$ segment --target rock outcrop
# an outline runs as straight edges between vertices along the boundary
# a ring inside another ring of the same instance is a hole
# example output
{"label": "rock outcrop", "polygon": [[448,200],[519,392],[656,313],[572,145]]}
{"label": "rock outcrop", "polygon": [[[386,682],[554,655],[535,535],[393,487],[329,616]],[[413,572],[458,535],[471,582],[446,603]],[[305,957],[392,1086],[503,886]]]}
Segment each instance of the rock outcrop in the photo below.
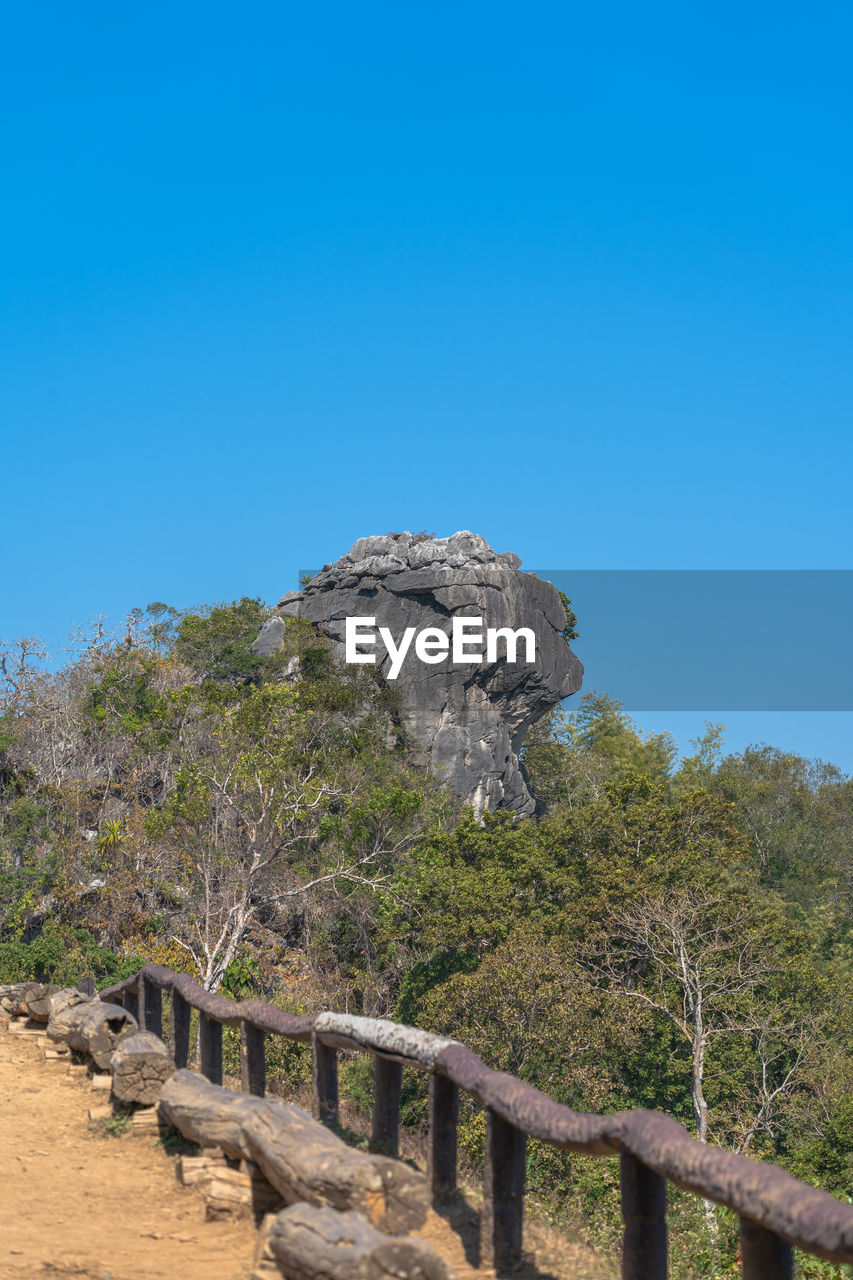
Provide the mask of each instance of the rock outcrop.
{"label": "rock outcrop", "polygon": [[[431,665],[418,658],[412,644],[393,683],[400,693],[403,722],[435,772],[477,811],[506,807],[526,816],[535,810],[518,758],[527,729],[556,703],[580,689],[583,668],[561,634],[567,622],[557,589],[534,574],[521,572],[519,558],[511,553],[497,554],[483,538],[464,530],[446,538],[425,538],[407,533],[360,538],[346,555],[314,576],[302,591],[287,593],[256,641],[255,652],[271,654],[281,645],[286,615],[307,618],[335,643],[336,655],[343,661],[346,617],[372,617],[399,641],[407,628],[436,628],[450,637],[455,617],[480,617],[484,628],[531,628],[535,637],[535,659],[529,663],[524,644],[520,644],[515,663],[506,661],[506,647],[498,647],[496,660],[487,661],[485,644],[469,644],[470,654],[482,653],[482,663],[456,665],[449,655]],[[386,678],[393,668],[390,656],[377,636],[376,663]]]}

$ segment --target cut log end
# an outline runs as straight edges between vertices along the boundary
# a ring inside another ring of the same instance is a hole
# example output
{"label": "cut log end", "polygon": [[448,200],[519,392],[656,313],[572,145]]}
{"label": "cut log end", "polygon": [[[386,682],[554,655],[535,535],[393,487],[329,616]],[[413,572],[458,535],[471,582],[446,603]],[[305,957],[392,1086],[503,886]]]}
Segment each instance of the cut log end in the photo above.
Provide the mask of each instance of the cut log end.
{"label": "cut log end", "polygon": [[65,1008],[52,1017],[47,1027],[48,1038],[91,1056],[97,1067],[103,1070],[109,1069],[113,1054],[122,1037],[138,1030],[136,1019],[127,1011],[119,1006],[93,1001]]}
{"label": "cut log end", "polygon": [[112,1086],[113,1094],[120,1101],[151,1106],[157,1103],[164,1084],[175,1072],[165,1044],[153,1032],[137,1031],[120,1038],[111,1060]]}

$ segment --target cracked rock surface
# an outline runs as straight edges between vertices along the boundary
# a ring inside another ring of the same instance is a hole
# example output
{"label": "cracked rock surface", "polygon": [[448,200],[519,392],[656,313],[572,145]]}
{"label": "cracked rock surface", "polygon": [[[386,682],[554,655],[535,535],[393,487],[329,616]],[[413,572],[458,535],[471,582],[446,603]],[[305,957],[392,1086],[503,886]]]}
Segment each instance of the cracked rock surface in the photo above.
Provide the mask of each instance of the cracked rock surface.
{"label": "cracked rock surface", "polygon": [[[497,554],[481,536],[463,530],[443,539],[402,534],[360,538],[346,555],[317,574],[303,590],[285,595],[255,643],[256,652],[271,653],[281,645],[284,616],[306,617],[336,644],[336,656],[343,660],[345,619],[349,616],[375,617],[377,627],[388,627],[398,645],[406,628],[437,628],[450,635],[454,617],[482,617],[483,628],[531,628],[536,638],[535,662],[527,663],[524,642],[519,645],[516,663],[507,663],[502,641],[496,662],[486,663],[484,642],[482,663],[457,665],[448,657],[432,666],[417,658],[413,643],[392,686],[400,692],[402,717],[409,732],[436,774],[478,812],[505,806],[525,816],[536,811],[518,759],[527,729],[556,703],[580,689],[583,667],[560,634],[567,622],[559,594],[551,584],[519,569],[521,562],[514,553]],[[387,677],[391,660],[378,636],[374,651],[379,670]]]}

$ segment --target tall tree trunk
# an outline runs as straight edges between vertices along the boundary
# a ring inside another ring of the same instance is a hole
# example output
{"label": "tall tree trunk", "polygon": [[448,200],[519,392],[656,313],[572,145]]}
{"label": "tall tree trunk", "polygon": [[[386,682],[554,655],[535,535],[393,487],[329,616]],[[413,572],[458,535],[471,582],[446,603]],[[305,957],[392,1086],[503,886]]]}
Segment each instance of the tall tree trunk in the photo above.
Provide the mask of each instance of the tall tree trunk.
{"label": "tall tree trunk", "polygon": [[[703,1019],[701,998],[697,998],[694,1007],[694,1038],[692,1049],[691,1093],[697,1139],[704,1144],[707,1140],[707,1105],[703,1088],[704,1071],[707,1042]],[[705,1198],[703,1202],[704,1213],[712,1247],[716,1250],[718,1238],[718,1230],[714,1204]]]}
{"label": "tall tree trunk", "polygon": [[692,1069],[691,1088],[692,1102],[697,1139],[703,1143],[707,1141],[707,1104],[703,1089],[704,1065],[706,1045],[700,1019],[700,1026],[697,1030],[697,1037],[692,1048]]}

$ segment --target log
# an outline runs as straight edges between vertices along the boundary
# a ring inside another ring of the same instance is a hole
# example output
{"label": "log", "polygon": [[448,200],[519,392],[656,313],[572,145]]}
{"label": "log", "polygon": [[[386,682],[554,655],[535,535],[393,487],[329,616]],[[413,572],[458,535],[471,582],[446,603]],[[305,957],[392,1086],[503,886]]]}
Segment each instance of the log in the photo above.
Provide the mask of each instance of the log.
{"label": "log", "polygon": [[89,1002],[91,998],[78,990],[64,987],[48,998],[47,1004],[48,1008],[48,1020],[65,1009]]}
{"label": "log", "polygon": [[244,1160],[237,1162],[221,1153],[216,1155],[179,1156],[177,1170],[178,1178],[183,1186],[196,1188],[204,1196],[208,1209],[208,1217],[219,1217],[250,1211],[258,1218],[275,1212],[283,1207],[282,1198],[270,1185],[253,1162]]}
{"label": "log", "polygon": [[34,1006],[38,1010],[44,1001],[59,990],[58,986],[34,982],[29,982],[22,984],[18,1000],[18,1014],[28,1016],[31,1020],[43,1023],[47,1021],[46,1011],[37,1017],[33,1010]]}
{"label": "log", "polygon": [[158,1110],[166,1122],[200,1146],[220,1145],[229,1156],[253,1161],[287,1204],[304,1200],[318,1207],[328,1204],[343,1210],[353,1209],[363,1213],[379,1230],[393,1234],[419,1228],[425,1220],[429,1205],[428,1184],[424,1174],[392,1159],[355,1150],[295,1105],[228,1091],[190,1072],[181,1069],[163,1087]]}
{"label": "log", "polygon": [[250,1179],[239,1170],[225,1169],[219,1177],[212,1178],[203,1184],[202,1190],[205,1202],[205,1221],[215,1221],[227,1218],[240,1218],[248,1216],[252,1213]]}
{"label": "log", "polygon": [[19,997],[23,984],[4,984],[0,986],[0,1010],[11,1016],[16,1016],[18,1011]]}
{"label": "log", "polygon": [[321,1208],[304,1203],[291,1205],[277,1214],[270,1227],[267,1243],[282,1272],[290,1280],[451,1280],[452,1274],[447,1264],[426,1242],[410,1238],[384,1236],[359,1213],[352,1211],[340,1212],[328,1206]]}
{"label": "log", "polygon": [[133,1111],[130,1118],[130,1133],[136,1136],[160,1138],[161,1132],[161,1127],[155,1106]]}
{"label": "log", "polygon": [[30,1004],[37,1004],[60,989],[56,986],[34,982],[24,982],[5,988],[4,1004],[13,1016],[24,1017],[31,1017],[35,1020],[41,1022],[47,1022],[47,1015],[38,1017],[30,1011]]}
{"label": "log", "polygon": [[324,1044],[347,1049],[380,1051],[385,1058],[406,1064],[414,1064],[424,1068],[432,1069],[440,1054],[449,1048],[457,1045],[456,1041],[415,1028],[385,1020],[334,1012],[321,1012],[314,1020],[314,1032]]}
{"label": "log", "polygon": [[148,1031],[137,1031],[121,1038],[112,1057],[111,1065],[113,1097],[123,1102],[153,1105],[158,1101],[163,1085],[174,1073],[174,1068],[165,1045],[160,1038]]}
{"label": "log", "polygon": [[31,995],[26,998],[26,1003],[30,1018],[35,1021],[42,1023],[47,1023],[52,1015],[64,1008],[84,1002],[88,998],[71,988],[60,988],[53,986],[47,986],[42,995]]}
{"label": "log", "polygon": [[177,1177],[182,1186],[188,1187],[197,1186],[212,1178],[216,1172],[230,1167],[224,1153],[197,1156],[183,1155],[178,1157],[176,1168]]}
{"label": "log", "polygon": [[119,1006],[93,1001],[64,1009],[53,1017],[47,1027],[48,1038],[55,1042],[67,1044],[70,1048],[90,1054],[96,1065],[103,1070],[108,1069],[114,1052],[120,1039],[138,1029],[136,1021],[130,1013]]}
{"label": "log", "polygon": [[19,984],[0,984],[0,1008],[7,1012],[11,1012],[13,1007],[13,998]]}
{"label": "log", "polygon": [[250,1174],[244,1166],[234,1167],[223,1156],[213,1157],[207,1156],[193,1157],[181,1156],[178,1176],[183,1186],[194,1188],[203,1195],[206,1206],[206,1219],[211,1220],[223,1217],[242,1216],[250,1212],[252,1207],[252,1183]]}

